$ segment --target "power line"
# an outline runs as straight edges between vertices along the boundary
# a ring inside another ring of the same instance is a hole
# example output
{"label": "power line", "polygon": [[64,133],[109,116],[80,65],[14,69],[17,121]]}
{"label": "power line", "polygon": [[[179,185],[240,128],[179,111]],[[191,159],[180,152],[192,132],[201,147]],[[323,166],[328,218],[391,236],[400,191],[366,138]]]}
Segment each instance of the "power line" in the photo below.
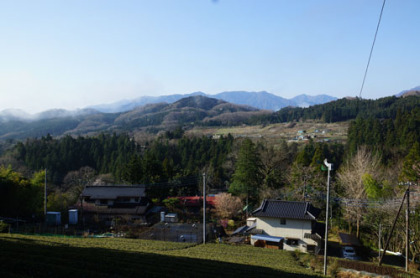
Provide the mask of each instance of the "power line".
{"label": "power line", "polygon": [[[342,205],[347,207],[374,208],[381,207],[384,205],[392,206],[396,206],[400,205],[402,198],[390,198],[385,199],[383,198],[374,200],[363,198],[365,199],[338,197],[339,196],[331,198],[332,202],[338,205]],[[312,188],[310,193],[304,197],[310,200],[325,200],[327,195],[323,192]],[[289,196],[293,195],[298,195],[302,190],[302,186],[292,191],[285,195]],[[415,191],[410,189],[410,194],[416,196],[420,196],[420,192]]]}
{"label": "power line", "polygon": [[384,0],[383,3],[380,14],[376,30],[370,52],[367,64],[365,71],[364,76],[359,94],[359,98],[361,98],[362,93],[366,78],[372,55],[376,40],[379,28],[380,25],[383,12],[386,1],[387,0]]}
{"label": "power line", "polygon": [[195,176],[189,176],[185,177],[173,180],[169,180],[152,183],[145,184],[146,188],[165,187],[169,187],[173,188],[178,187],[182,187],[194,185],[198,185],[198,178]]}

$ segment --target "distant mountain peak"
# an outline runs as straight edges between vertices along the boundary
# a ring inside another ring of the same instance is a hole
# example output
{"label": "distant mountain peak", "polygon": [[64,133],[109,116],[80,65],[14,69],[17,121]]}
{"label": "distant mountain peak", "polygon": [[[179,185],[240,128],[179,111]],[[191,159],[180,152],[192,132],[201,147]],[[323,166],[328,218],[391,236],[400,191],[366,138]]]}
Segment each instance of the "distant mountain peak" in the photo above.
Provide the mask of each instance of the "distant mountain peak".
{"label": "distant mountain peak", "polygon": [[224,103],[226,101],[219,100],[214,98],[210,98],[202,95],[194,95],[182,99],[177,101],[173,104],[174,107],[179,108],[188,107],[205,109],[206,110],[210,109],[217,105],[221,103]]}
{"label": "distant mountain peak", "polygon": [[320,104],[337,99],[337,98],[325,95],[313,96],[305,95],[303,94],[291,99],[287,99],[270,93],[266,91],[251,92],[247,91],[227,91],[212,95],[205,94],[204,92],[199,91],[189,94],[181,94],[158,96],[154,97],[150,96],[143,96],[130,101],[123,101],[110,104],[92,106],[90,107],[103,112],[113,113],[118,112],[126,112],[140,106],[143,106],[150,103],[158,103],[162,102],[169,103],[173,103],[181,99],[193,96],[204,96],[221,100],[231,103],[240,105],[244,105],[264,110],[271,110],[276,111],[287,106],[298,106],[300,107]]}
{"label": "distant mountain peak", "polygon": [[417,95],[418,97],[418,93],[420,90],[420,86],[419,86],[406,90],[401,91],[401,92],[395,95],[398,97],[402,97],[400,96],[405,97],[411,95]]}

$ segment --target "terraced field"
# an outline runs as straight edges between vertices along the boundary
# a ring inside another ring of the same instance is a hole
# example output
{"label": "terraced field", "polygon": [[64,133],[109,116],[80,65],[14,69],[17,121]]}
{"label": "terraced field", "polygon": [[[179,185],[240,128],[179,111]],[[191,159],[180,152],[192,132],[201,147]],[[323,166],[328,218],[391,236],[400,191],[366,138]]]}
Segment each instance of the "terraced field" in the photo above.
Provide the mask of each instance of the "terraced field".
{"label": "terraced field", "polygon": [[299,264],[290,252],[275,250],[255,248],[250,246],[233,246],[221,244],[191,245],[193,244],[112,238],[69,238],[0,234],[0,277],[201,277],[319,277],[315,273]]}

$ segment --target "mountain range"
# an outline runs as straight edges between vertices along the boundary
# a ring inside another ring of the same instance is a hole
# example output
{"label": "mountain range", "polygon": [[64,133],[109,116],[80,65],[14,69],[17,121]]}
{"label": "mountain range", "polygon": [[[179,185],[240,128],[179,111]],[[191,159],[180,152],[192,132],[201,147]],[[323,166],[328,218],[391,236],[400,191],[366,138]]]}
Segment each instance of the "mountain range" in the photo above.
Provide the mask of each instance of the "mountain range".
{"label": "mountain range", "polygon": [[232,104],[222,100],[197,95],[183,98],[173,103],[154,103],[138,107],[127,112],[111,113],[105,113],[90,109],[80,110],[76,112],[72,112],[59,110],[53,110],[44,113],[38,114],[36,119],[24,120],[16,117],[20,115],[14,114],[7,119],[0,117],[0,139],[22,139],[32,137],[39,137],[44,136],[49,133],[53,136],[74,135],[85,135],[94,134],[98,132],[133,132],[145,129],[152,132],[171,129],[180,126],[186,127],[191,127],[195,125],[237,125],[255,116],[271,115],[272,111],[264,110],[260,110],[249,106]]}
{"label": "mountain range", "polygon": [[203,96],[223,100],[235,104],[252,106],[259,109],[276,111],[288,106],[301,107],[307,107],[312,105],[321,104],[338,99],[337,98],[326,95],[311,96],[303,94],[290,99],[287,99],[264,91],[258,92],[236,91],[230,91],[213,95],[209,95],[202,92],[196,92],[189,94],[179,94],[160,96],[155,97],[149,96],[145,96],[130,100],[124,100],[113,103],[90,106],[90,108],[107,113],[116,113],[129,111],[137,107],[142,106],[147,104],[164,102],[169,103],[173,103],[183,98],[194,96]]}
{"label": "mountain range", "polygon": [[[161,130],[168,130],[181,126],[189,128],[195,125],[208,126],[231,126],[243,124],[254,124],[273,121],[284,120],[282,116],[292,109],[296,115],[302,112],[302,108],[290,108],[286,111],[283,109],[273,113],[279,106],[305,106],[316,103],[326,103],[322,105],[312,105],[305,113],[310,113],[314,109],[323,111],[337,108],[337,101],[331,101],[332,97],[323,95],[313,97],[302,95],[289,100],[264,92],[226,92],[215,95],[219,98],[209,98],[202,91],[187,95],[175,95],[155,97],[144,97],[131,101],[122,101],[117,103],[69,111],[61,109],[55,109],[32,115],[26,113],[20,110],[5,110],[0,113],[0,140],[9,139],[21,139],[44,136],[49,133],[53,136],[74,135],[91,135],[101,132],[134,132],[138,131],[157,132]],[[419,95],[418,87],[403,92],[399,99],[403,99],[409,95]],[[254,107],[264,107],[267,109],[259,109]],[[230,102],[221,99],[222,98],[228,99]],[[237,102],[242,104],[230,103]]]}
{"label": "mountain range", "polygon": [[297,107],[305,107],[328,102],[338,99],[327,95],[310,96],[302,94],[290,99],[283,98],[264,91],[260,92],[232,91],[231,92],[224,92],[214,95],[208,95],[202,92],[197,92],[189,94],[179,94],[160,96],[144,96],[131,100],[122,100],[114,103],[94,105],[86,108],[70,111],[62,109],[53,109],[38,113],[33,115],[17,109],[9,109],[0,111],[0,123],[12,120],[31,121],[68,117],[75,117],[95,114],[99,112],[104,113],[118,113],[127,112],[146,105],[158,103],[166,103],[170,104],[185,98],[193,96],[203,96],[226,101],[233,104],[250,106],[259,109],[276,111],[288,106]]}

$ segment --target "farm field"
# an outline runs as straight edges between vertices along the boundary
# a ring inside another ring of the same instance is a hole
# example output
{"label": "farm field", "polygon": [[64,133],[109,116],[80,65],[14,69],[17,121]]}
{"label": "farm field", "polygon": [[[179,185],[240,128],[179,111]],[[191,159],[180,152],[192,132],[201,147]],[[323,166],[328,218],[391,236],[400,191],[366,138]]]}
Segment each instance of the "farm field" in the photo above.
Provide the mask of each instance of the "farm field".
{"label": "farm field", "polygon": [[33,236],[10,234],[0,234],[0,277],[181,277],[321,277],[311,270],[300,265],[291,252],[278,250],[262,249],[249,246],[234,246],[219,244],[194,245],[186,243],[180,243],[118,238],[69,238],[45,236]]}
{"label": "farm field", "polygon": [[[257,140],[264,140],[271,145],[275,146],[278,145],[281,140],[290,140],[298,136],[298,130],[306,130],[305,135],[316,135],[317,140],[329,139],[335,141],[345,142],[347,139],[347,134],[349,122],[328,123],[322,123],[311,121],[304,121],[306,122],[286,123],[282,123],[266,125],[249,125],[221,128],[211,128],[207,127],[203,128],[197,127],[187,132],[187,134],[194,135],[199,135],[203,134],[211,136],[227,135],[230,134],[235,137],[244,137]],[[323,134],[322,131],[328,131]]]}

